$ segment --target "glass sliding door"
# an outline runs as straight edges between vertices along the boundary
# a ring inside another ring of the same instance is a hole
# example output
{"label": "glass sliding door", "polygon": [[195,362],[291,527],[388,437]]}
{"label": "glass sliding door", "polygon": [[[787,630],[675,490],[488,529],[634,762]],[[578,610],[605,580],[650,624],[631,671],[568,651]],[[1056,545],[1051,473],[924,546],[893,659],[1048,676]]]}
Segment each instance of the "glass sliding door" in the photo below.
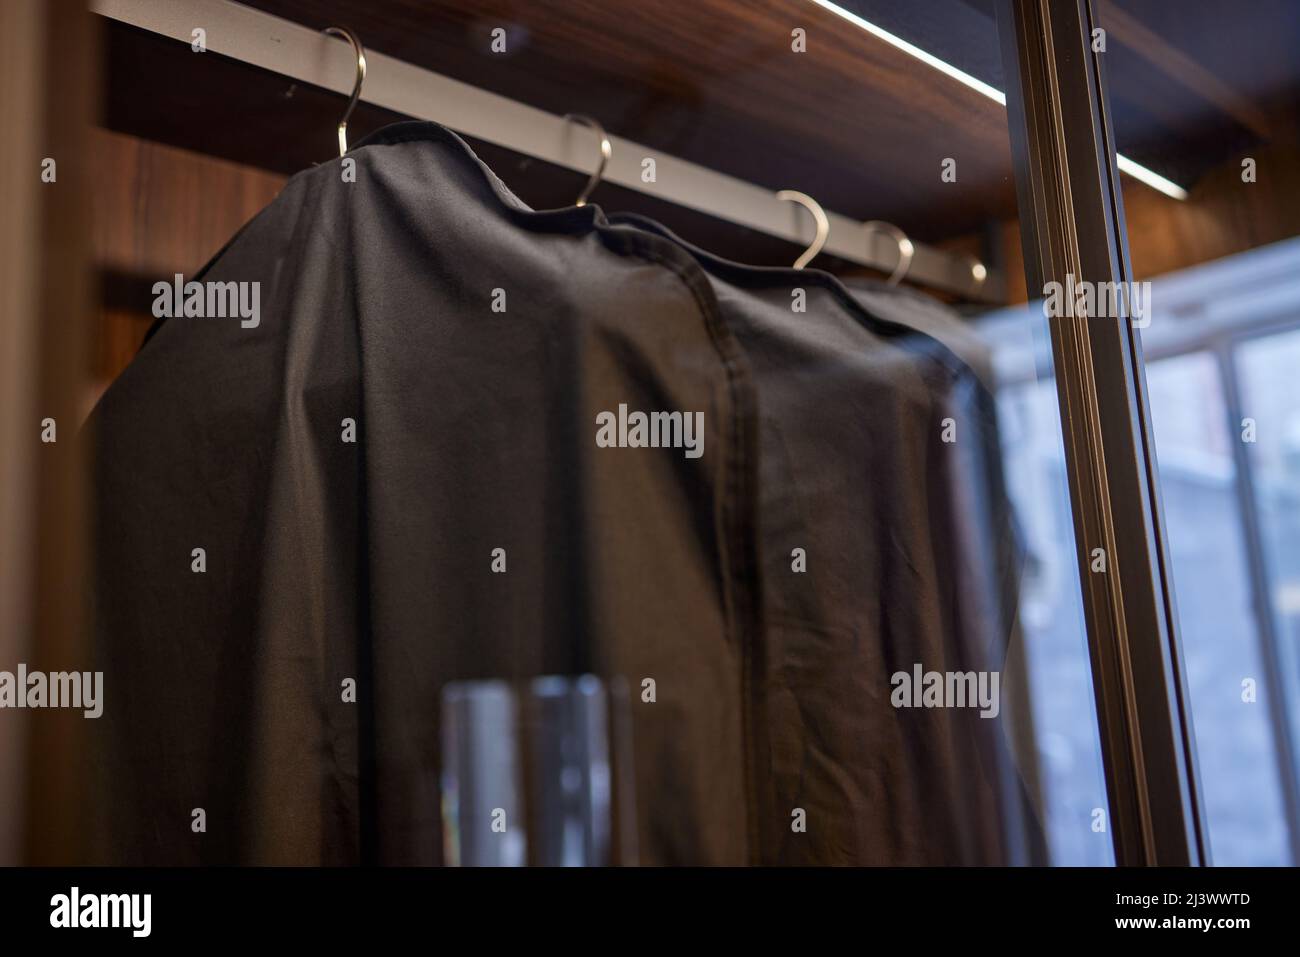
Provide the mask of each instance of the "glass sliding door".
{"label": "glass sliding door", "polygon": [[1159,174],[1170,186],[1157,192],[1128,177],[1121,180],[1133,279],[1145,287],[1149,314],[1140,333],[1147,360],[1153,430],[1203,798],[1210,862],[1225,865],[1293,865],[1300,862],[1300,781],[1297,771],[1300,672],[1297,668],[1296,570],[1300,563],[1299,509],[1300,392],[1295,379],[1300,366],[1300,135],[1300,6],[1280,0],[1245,5],[1111,0],[1095,4],[1098,28],[1104,29],[1114,147]]}

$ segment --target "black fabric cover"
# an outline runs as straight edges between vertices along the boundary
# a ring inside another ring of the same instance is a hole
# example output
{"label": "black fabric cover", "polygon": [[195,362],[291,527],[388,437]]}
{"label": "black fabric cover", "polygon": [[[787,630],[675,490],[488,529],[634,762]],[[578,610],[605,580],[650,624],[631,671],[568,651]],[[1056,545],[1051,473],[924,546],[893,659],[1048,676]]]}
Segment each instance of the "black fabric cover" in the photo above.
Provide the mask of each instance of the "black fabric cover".
{"label": "black fabric cover", "polygon": [[[427,123],[393,125],[352,150],[357,181],[343,182],[338,161],[302,173],[194,279],[261,282],[261,325],[192,317],[165,320],[102,400],[89,424],[95,455],[97,666],[105,672],[105,715],[92,726],[99,858],[109,863],[440,863],[439,696],[447,681],[582,673],[656,680],[657,702],[631,701],[641,863],[966,863],[1001,859],[1000,778],[989,768],[990,726],[972,711],[894,709],[888,702],[893,670],[989,667],[997,649],[963,637],[974,613],[953,563],[960,531],[938,418],[960,362],[934,341],[865,314],[829,276],[808,284],[810,323],[789,312],[790,272],[715,268],[644,224],[610,224],[597,207],[528,211],[453,134]],[[596,414],[627,407],[704,413],[704,451],[596,447]],[[808,549],[808,573],[791,572],[790,548]],[[792,807],[807,810],[807,834],[791,832]],[[494,548],[506,549],[507,573],[490,570]],[[192,572],[192,549],[206,549],[206,573]],[[194,808],[206,811],[206,833],[191,830]],[[356,420],[356,443],[342,442],[345,419]],[[357,681],[357,703],[342,700],[345,680]],[[506,311],[493,312],[494,290],[505,290]]]}
{"label": "black fabric cover", "polygon": [[[645,217],[621,214],[610,219],[670,237],[699,260],[719,294],[723,315],[742,345],[760,395],[760,551],[764,556],[764,615],[767,674],[769,718],[777,800],[784,808],[818,806],[810,818],[835,824],[797,835],[787,827],[775,835],[783,861],[814,863],[1024,863],[1043,859],[1036,787],[1022,779],[1028,704],[1023,695],[1010,707],[1004,667],[1016,609],[1022,555],[1002,477],[991,368],[977,338],[924,294],[880,285],[854,289],[819,271],[749,267],[700,250]],[[979,718],[973,711],[896,711],[888,701],[888,676],[919,662],[936,671],[1003,670],[999,718]],[[804,547],[811,559],[806,575],[790,574],[792,547]],[[803,311],[792,309],[796,291],[803,296]],[[940,440],[947,423],[953,442]]]}

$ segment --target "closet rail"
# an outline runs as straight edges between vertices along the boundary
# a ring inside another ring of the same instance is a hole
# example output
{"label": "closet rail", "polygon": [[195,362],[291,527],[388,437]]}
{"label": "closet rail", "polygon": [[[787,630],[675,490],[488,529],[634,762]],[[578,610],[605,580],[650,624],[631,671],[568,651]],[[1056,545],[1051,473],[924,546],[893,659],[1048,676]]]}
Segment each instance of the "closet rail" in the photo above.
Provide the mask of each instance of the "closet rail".
{"label": "closet rail", "polygon": [[[206,49],[251,65],[348,96],[358,68],[351,46],[323,33],[228,0],[90,0],[92,12],[191,45],[195,28],[204,29]],[[461,133],[577,172],[590,172],[591,146],[567,119],[367,49],[367,72],[361,100],[413,118],[437,122]],[[776,192],[612,135],[612,155],[602,179],[807,247],[814,234],[812,218],[802,207],[780,200]],[[907,281],[955,294],[970,301],[1005,302],[1004,277],[975,265],[969,257],[914,242]],[[829,234],[823,250],[836,256],[892,275],[899,263],[899,247],[893,237],[849,217],[828,212]],[[642,159],[655,160],[656,182],[642,182]]]}

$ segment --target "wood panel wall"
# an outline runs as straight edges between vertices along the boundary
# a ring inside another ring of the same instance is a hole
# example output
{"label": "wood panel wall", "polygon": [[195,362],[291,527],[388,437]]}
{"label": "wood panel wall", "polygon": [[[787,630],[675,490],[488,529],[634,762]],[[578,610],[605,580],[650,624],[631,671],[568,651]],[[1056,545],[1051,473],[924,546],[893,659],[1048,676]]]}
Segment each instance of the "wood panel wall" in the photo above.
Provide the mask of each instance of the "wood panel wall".
{"label": "wood panel wall", "polygon": [[97,396],[135,356],[151,323],[152,284],[180,273],[188,278],[222,248],[238,230],[276,197],[287,176],[96,128],[93,138],[97,173],[93,188],[92,249],[101,280],[101,300],[96,326],[93,367]]}
{"label": "wood panel wall", "polygon": [[[1224,161],[1193,184],[1185,201],[1173,200],[1127,177],[1123,179],[1130,257],[1135,280],[1145,280],[1300,235],[1300,149],[1289,139]],[[943,248],[982,256],[998,265],[1006,275],[1009,304],[1024,303],[1027,295],[1018,222],[1007,219],[996,226],[993,253],[989,253],[987,236],[970,234],[938,244]],[[1257,162],[1257,181],[1243,183],[1241,161],[1247,154]]]}

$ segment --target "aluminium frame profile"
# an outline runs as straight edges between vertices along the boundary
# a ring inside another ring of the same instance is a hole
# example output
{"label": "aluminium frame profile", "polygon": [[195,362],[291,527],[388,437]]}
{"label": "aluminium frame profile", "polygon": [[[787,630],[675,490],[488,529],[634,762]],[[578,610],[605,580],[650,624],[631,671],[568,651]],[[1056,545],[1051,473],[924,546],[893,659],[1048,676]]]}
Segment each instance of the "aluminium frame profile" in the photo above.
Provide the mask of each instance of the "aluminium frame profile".
{"label": "aluminium frame profile", "polygon": [[[1171,573],[1166,544],[1140,339],[1127,317],[1064,317],[1049,320],[1080,576],[1116,863],[1120,865],[1197,865],[1209,862]],[[998,0],[998,28],[1007,83],[1008,109],[1027,283],[1031,291],[1072,274],[1079,280],[1120,283],[1132,277],[1103,60],[1090,44],[1096,20],[1090,0]],[[1094,549],[1104,549],[1105,571],[1091,572]]]}
{"label": "aluminium frame profile", "polygon": [[[346,96],[351,92],[356,72],[355,56],[350,46],[313,29],[228,0],[90,0],[90,9],[101,16],[190,45],[194,28],[204,29],[205,49]],[[359,100],[414,118],[435,122],[468,136],[581,173],[589,173],[596,150],[588,132],[578,131],[565,118],[367,49],[367,72]],[[812,217],[799,205],[777,199],[776,192],[611,134],[612,153],[602,180],[806,247],[813,238]],[[912,240],[914,251],[907,280],[976,302],[1005,303],[1006,278],[987,263],[984,280],[975,279],[971,258]],[[890,274],[897,264],[899,253],[894,239],[853,218],[827,211],[830,230],[823,252]],[[642,181],[642,159],[655,159],[656,182]]]}

